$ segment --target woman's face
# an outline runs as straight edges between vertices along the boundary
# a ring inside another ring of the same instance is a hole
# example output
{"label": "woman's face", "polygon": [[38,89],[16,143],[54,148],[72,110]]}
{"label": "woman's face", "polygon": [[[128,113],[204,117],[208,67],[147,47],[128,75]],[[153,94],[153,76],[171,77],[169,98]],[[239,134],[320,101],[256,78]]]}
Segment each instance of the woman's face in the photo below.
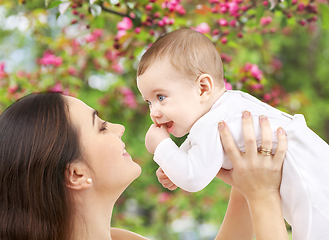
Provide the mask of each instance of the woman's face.
{"label": "woman's face", "polygon": [[92,174],[93,185],[98,191],[102,191],[114,193],[118,191],[120,193],[135,179],[140,175],[141,169],[139,165],[132,161],[131,156],[126,152],[124,144],[121,139],[125,129],[122,125],[106,122],[97,116],[97,112],[78,99],[65,96],[68,103],[70,117],[73,124],[77,127],[80,132],[80,136],[83,158],[91,168]]}

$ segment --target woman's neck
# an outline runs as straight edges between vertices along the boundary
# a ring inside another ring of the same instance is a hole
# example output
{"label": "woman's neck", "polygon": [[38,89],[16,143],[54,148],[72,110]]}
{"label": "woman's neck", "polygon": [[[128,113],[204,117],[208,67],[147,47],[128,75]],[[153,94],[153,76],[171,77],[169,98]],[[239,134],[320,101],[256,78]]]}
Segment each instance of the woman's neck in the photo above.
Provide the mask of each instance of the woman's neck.
{"label": "woman's neck", "polygon": [[80,203],[75,215],[74,220],[74,228],[73,233],[72,240],[91,240],[95,239],[100,240],[111,240],[111,218],[114,204],[116,199],[111,201],[107,198],[101,199],[90,198],[86,197],[80,199]]}

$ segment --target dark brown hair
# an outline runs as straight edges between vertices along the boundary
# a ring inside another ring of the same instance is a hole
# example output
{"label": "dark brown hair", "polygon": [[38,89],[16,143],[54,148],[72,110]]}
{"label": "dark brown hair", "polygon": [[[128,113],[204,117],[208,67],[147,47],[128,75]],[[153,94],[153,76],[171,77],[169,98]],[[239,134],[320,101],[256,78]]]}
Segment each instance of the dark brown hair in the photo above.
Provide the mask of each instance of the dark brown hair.
{"label": "dark brown hair", "polygon": [[65,172],[69,164],[81,156],[78,136],[78,132],[71,124],[65,99],[60,93],[48,93],[46,94],[31,94],[17,101],[4,111],[0,117],[0,240],[65,240],[70,238],[72,208],[69,193],[65,183]]}
{"label": "dark brown hair", "polygon": [[168,59],[172,66],[180,73],[191,78],[192,81],[202,74],[210,74],[214,79],[215,83],[218,83],[220,87],[224,87],[223,72],[223,65],[219,53],[211,40],[203,34],[192,29],[178,29],[162,36],[155,42],[152,45],[143,55],[140,61],[137,71],[137,77],[143,74],[155,61],[159,60]]}

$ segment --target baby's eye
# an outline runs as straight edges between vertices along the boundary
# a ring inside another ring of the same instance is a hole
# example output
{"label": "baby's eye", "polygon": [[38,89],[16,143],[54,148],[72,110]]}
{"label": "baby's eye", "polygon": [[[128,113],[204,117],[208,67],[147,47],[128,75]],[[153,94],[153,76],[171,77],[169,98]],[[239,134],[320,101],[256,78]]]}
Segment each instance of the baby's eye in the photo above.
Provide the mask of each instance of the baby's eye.
{"label": "baby's eye", "polygon": [[157,95],[157,97],[159,101],[163,101],[166,97],[162,95]]}
{"label": "baby's eye", "polygon": [[146,99],[146,103],[149,105],[151,105],[151,102],[147,100]]}

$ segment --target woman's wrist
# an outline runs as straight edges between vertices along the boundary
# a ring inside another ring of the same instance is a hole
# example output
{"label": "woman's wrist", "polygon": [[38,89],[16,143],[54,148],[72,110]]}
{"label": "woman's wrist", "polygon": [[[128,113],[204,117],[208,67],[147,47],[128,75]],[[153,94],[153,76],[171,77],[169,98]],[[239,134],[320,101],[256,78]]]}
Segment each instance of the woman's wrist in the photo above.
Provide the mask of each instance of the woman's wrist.
{"label": "woman's wrist", "polygon": [[285,223],[283,217],[281,206],[281,198],[278,192],[273,192],[266,195],[261,195],[252,197],[247,200],[250,212],[251,218],[253,223],[255,235],[257,240],[274,240],[281,239],[279,240],[289,239],[287,233]]}
{"label": "woman's wrist", "polygon": [[264,191],[259,191],[251,192],[244,196],[246,199],[249,205],[252,204],[260,204],[268,202],[269,203],[276,203],[276,202],[280,203],[281,199],[279,191],[274,189],[273,190],[269,189],[264,189]]}

